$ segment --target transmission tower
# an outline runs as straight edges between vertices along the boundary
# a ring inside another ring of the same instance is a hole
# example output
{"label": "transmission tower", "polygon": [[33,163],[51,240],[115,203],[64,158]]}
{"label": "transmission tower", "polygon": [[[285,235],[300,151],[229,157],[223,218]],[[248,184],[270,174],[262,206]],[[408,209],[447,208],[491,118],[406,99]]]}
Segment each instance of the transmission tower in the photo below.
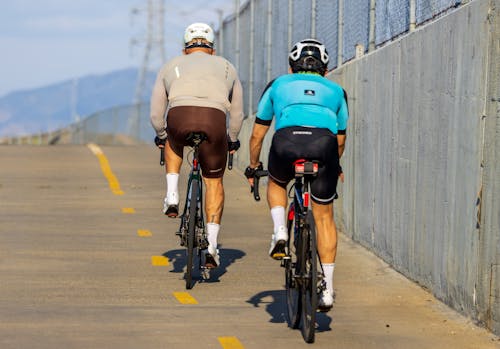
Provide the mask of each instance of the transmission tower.
{"label": "transmission tower", "polygon": [[[147,17],[147,25],[146,36],[143,40],[145,41],[144,46],[144,52],[142,62],[138,72],[138,76],[134,99],[134,104],[140,103],[146,81],[147,73],[150,68],[156,68],[165,62],[164,33],[164,0],[147,0],[147,5],[146,9]],[[137,14],[142,11],[139,9],[132,9],[132,15]],[[139,40],[133,39],[132,44],[139,43]]]}

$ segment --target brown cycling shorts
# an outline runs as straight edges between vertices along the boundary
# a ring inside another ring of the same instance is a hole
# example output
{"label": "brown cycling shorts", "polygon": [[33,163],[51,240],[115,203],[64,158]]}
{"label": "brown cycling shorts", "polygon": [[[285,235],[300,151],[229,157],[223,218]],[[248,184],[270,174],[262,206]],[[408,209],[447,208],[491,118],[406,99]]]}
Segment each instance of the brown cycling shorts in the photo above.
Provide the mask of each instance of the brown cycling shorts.
{"label": "brown cycling shorts", "polygon": [[199,150],[199,158],[203,177],[210,178],[219,178],[223,176],[225,169],[227,159],[228,143],[227,145],[226,117],[225,113],[215,108],[192,106],[180,106],[172,108],[168,111],[167,120],[167,127],[168,141],[171,148],[178,156],[183,157],[183,147],[189,145],[186,141],[187,136],[192,132],[204,132],[207,136],[207,140],[201,143]]}

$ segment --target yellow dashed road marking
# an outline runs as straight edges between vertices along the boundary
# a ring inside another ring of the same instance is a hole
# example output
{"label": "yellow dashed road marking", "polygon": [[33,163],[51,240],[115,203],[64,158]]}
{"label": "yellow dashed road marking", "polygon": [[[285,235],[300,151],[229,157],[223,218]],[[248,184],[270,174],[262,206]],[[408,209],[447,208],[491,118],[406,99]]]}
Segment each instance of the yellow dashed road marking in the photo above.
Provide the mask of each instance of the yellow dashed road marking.
{"label": "yellow dashed road marking", "polygon": [[152,256],[151,258],[151,262],[153,266],[168,266],[169,264],[168,258],[164,256]]}
{"label": "yellow dashed road marking", "polygon": [[112,171],[108,161],[106,157],[102,151],[100,147],[90,142],[87,146],[97,157],[100,163],[101,168],[103,173],[107,179],[111,190],[115,195],[122,195],[125,193],[121,189],[118,180]]}
{"label": "yellow dashed road marking", "polygon": [[173,293],[176,299],[182,304],[198,304],[198,301],[189,294],[190,293],[184,292],[175,292]]}
{"label": "yellow dashed road marking", "polygon": [[141,237],[151,237],[152,235],[152,233],[148,230],[144,230],[140,229],[138,230],[137,231],[137,235]]}
{"label": "yellow dashed road marking", "polygon": [[236,337],[218,337],[219,342],[224,349],[244,349],[244,347]]}
{"label": "yellow dashed road marking", "polygon": [[127,208],[122,208],[122,213],[129,214],[133,214],[135,213],[135,209],[134,208],[126,207]]}

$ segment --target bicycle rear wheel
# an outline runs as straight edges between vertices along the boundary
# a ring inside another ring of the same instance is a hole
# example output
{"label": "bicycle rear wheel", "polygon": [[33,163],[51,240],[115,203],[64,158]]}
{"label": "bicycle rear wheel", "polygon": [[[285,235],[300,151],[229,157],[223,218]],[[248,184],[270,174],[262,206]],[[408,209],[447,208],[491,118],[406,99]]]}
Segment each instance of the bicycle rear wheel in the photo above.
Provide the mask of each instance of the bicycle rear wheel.
{"label": "bicycle rear wheel", "polygon": [[296,242],[292,241],[291,243],[292,237],[296,234],[292,234],[295,228],[295,222],[293,210],[293,202],[289,209],[287,226],[289,239],[288,242],[288,255],[289,259],[284,259],[285,275],[286,298],[287,304],[287,317],[289,326],[295,329],[299,327],[301,315],[301,300],[299,287],[295,278],[297,261],[295,248],[292,248]]}
{"label": "bicycle rear wheel", "polygon": [[317,284],[318,284],[317,261],[317,256],[316,235],[314,219],[310,210],[306,217],[306,223],[303,228],[307,230],[301,235],[304,237],[302,247],[306,251],[302,255],[304,258],[304,275],[305,277],[301,286],[302,316],[302,333],[304,340],[308,343],[314,342],[316,321],[316,314],[318,299]]}
{"label": "bicycle rear wheel", "polygon": [[191,184],[191,194],[189,200],[189,216],[187,238],[187,261],[185,278],[186,284],[186,289],[192,289],[192,277],[193,269],[194,253],[196,233],[196,225],[197,203],[198,192],[199,190],[198,184],[199,184],[197,180],[193,180]]}

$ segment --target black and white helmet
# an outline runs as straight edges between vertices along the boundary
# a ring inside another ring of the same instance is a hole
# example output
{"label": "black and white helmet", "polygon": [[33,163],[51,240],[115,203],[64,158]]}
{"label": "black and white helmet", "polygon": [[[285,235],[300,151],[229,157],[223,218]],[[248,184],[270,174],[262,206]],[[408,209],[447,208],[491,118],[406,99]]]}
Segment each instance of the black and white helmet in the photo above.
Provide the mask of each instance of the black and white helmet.
{"label": "black and white helmet", "polygon": [[314,39],[306,39],[296,43],[291,50],[289,54],[289,63],[290,67],[294,73],[299,72],[315,72],[323,75],[326,73],[329,60],[329,55],[324,45],[320,42]]}

